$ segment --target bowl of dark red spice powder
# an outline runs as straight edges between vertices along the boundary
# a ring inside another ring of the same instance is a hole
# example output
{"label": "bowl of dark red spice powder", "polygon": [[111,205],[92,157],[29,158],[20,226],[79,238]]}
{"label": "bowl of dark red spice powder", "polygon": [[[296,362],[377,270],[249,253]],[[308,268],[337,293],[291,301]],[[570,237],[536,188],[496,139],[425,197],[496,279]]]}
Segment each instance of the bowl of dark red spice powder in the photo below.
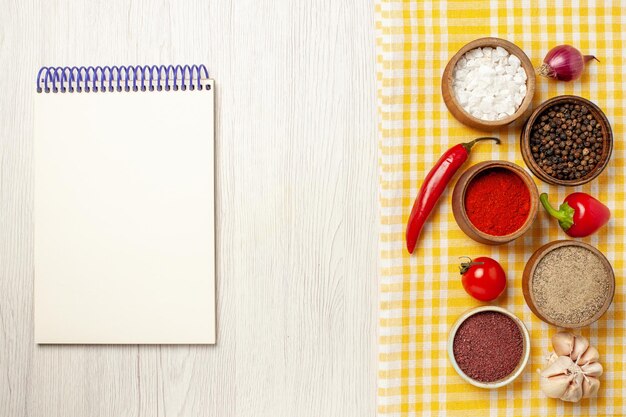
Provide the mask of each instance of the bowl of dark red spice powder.
{"label": "bowl of dark red spice powder", "polygon": [[541,180],[553,185],[575,186],[587,183],[600,175],[607,165],[612,154],[613,136],[611,126],[606,116],[596,104],[582,97],[567,95],[555,97],[544,102],[533,111],[521,132],[520,145],[522,156],[529,169]]}
{"label": "bowl of dark red spice powder", "polygon": [[529,174],[522,168],[517,165],[507,161],[485,161],[470,168],[460,177],[453,191],[452,208],[455,219],[460,228],[472,239],[481,243],[495,245],[509,242],[523,235],[531,226],[537,215],[539,198],[537,188]]}
{"label": "bowl of dark red spice powder", "polygon": [[547,244],[539,248],[531,257],[527,263],[522,278],[522,289],[526,303],[536,316],[548,323],[562,328],[576,328],[588,326],[599,319],[609,308],[615,292],[615,278],[611,264],[600,251],[587,243],[571,240],[559,240]]}
{"label": "bowl of dark red spice powder", "polygon": [[499,388],[512,382],[523,372],[528,362],[530,354],[530,340],[528,331],[522,321],[516,316],[504,308],[493,306],[482,306],[470,310],[463,314],[455,323],[451,329],[448,344],[448,352],[451,363],[458,374],[469,383],[480,388]]}

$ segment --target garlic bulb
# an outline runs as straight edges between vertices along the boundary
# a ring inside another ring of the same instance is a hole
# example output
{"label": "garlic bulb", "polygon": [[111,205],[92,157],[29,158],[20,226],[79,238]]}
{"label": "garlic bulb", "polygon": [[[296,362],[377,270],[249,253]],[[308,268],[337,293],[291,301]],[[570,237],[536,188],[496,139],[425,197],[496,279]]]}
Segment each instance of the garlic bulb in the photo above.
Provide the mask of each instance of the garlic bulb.
{"label": "garlic bulb", "polygon": [[541,377],[540,384],[541,389],[549,398],[559,398],[564,401],[577,402],[581,399],[595,396],[599,389],[600,383],[598,378],[603,372],[602,366],[599,362],[599,353],[596,348],[590,346],[589,342],[585,337],[567,332],[559,332],[552,337],[552,344],[555,352],[550,356],[546,368],[540,373]]}

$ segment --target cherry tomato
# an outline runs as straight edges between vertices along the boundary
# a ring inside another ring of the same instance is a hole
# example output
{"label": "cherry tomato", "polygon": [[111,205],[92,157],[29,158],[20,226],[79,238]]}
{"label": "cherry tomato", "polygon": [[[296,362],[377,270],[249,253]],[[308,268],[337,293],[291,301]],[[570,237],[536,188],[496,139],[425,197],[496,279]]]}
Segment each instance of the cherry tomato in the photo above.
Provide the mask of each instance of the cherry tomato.
{"label": "cherry tomato", "polygon": [[493,259],[488,257],[479,257],[472,260],[469,257],[469,262],[461,263],[460,270],[462,277],[462,283],[464,288],[469,295],[481,301],[492,301],[501,295],[504,291],[506,287],[506,275],[501,265]]}

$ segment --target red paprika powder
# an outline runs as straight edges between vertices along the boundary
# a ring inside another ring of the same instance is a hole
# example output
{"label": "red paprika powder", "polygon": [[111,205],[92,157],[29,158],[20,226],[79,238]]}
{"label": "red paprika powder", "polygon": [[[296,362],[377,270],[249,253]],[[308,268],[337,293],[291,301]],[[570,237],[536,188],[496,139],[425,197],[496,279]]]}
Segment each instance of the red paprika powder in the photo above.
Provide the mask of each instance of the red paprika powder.
{"label": "red paprika powder", "polygon": [[494,168],[482,172],[471,181],[466,190],[465,197],[465,209],[469,219],[476,228],[487,234],[497,236],[509,235],[520,229],[525,223],[530,211],[530,192],[521,178],[516,174],[506,169]]}

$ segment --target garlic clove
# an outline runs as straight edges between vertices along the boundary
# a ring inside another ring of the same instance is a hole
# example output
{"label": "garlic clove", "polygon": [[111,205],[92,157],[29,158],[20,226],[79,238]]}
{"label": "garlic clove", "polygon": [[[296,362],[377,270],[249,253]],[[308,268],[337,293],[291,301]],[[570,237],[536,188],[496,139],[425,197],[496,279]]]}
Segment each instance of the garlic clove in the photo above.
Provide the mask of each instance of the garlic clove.
{"label": "garlic clove", "polygon": [[540,377],[540,387],[542,391],[546,395],[551,398],[559,398],[565,393],[574,377],[573,373],[569,375],[564,374],[560,374],[552,377]]}
{"label": "garlic clove", "polygon": [[581,368],[584,374],[588,376],[594,377],[598,377],[603,374],[603,369],[602,365],[598,362],[591,362],[593,363],[588,363],[582,366]]}
{"label": "garlic clove", "polygon": [[566,374],[568,370],[574,364],[569,356],[559,356],[554,362],[541,372],[541,377],[552,377],[557,375]]}
{"label": "garlic clove", "polygon": [[573,361],[577,361],[580,356],[587,350],[590,345],[588,339],[581,335],[576,335],[575,337],[573,349],[570,355]]}
{"label": "garlic clove", "polygon": [[579,402],[582,397],[582,386],[580,385],[574,384],[570,384],[565,392],[560,398],[561,400],[571,402]]}
{"label": "garlic clove", "polygon": [[592,377],[588,377],[583,380],[582,388],[583,394],[583,398],[588,398],[596,396],[600,386],[600,381],[596,378]]}
{"label": "garlic clove", "polygon": [[573,378],[563,395],[559,398],[564,401],[574,402],[578,402],[582,397],[583,392],[582,391],[583,376],[580,372],[576,374],[573,374]]}
{"label": "garlic clove", "polygon": [[546,366],[548,366],[547,367],[553,364],[559,356],[557,354],[553,353],[549,356]]}
{"label": "garlic clove", "polygon": [[578,365],[583,365],[588,363],[595,362],[599,361],[599,354],[598,350],[594,347],[593,346],[589,346],[587,350],[579,357],[578,361]]}
{"label": "garlic clove", "polygon": [[558,356],[569,356],[572,352],[574,345],[574,340],[575,338],[573,334],[569,332],[557,332],[552,338],[552,344],[555,351]]}
{"label": "garlic clove", "polygon": [[572,384],[574,384],[582,387],[582,383],[584,379],[584,375],[580,372],[576,372],[578,373],[574,373],[574,378],[572,382]]}

